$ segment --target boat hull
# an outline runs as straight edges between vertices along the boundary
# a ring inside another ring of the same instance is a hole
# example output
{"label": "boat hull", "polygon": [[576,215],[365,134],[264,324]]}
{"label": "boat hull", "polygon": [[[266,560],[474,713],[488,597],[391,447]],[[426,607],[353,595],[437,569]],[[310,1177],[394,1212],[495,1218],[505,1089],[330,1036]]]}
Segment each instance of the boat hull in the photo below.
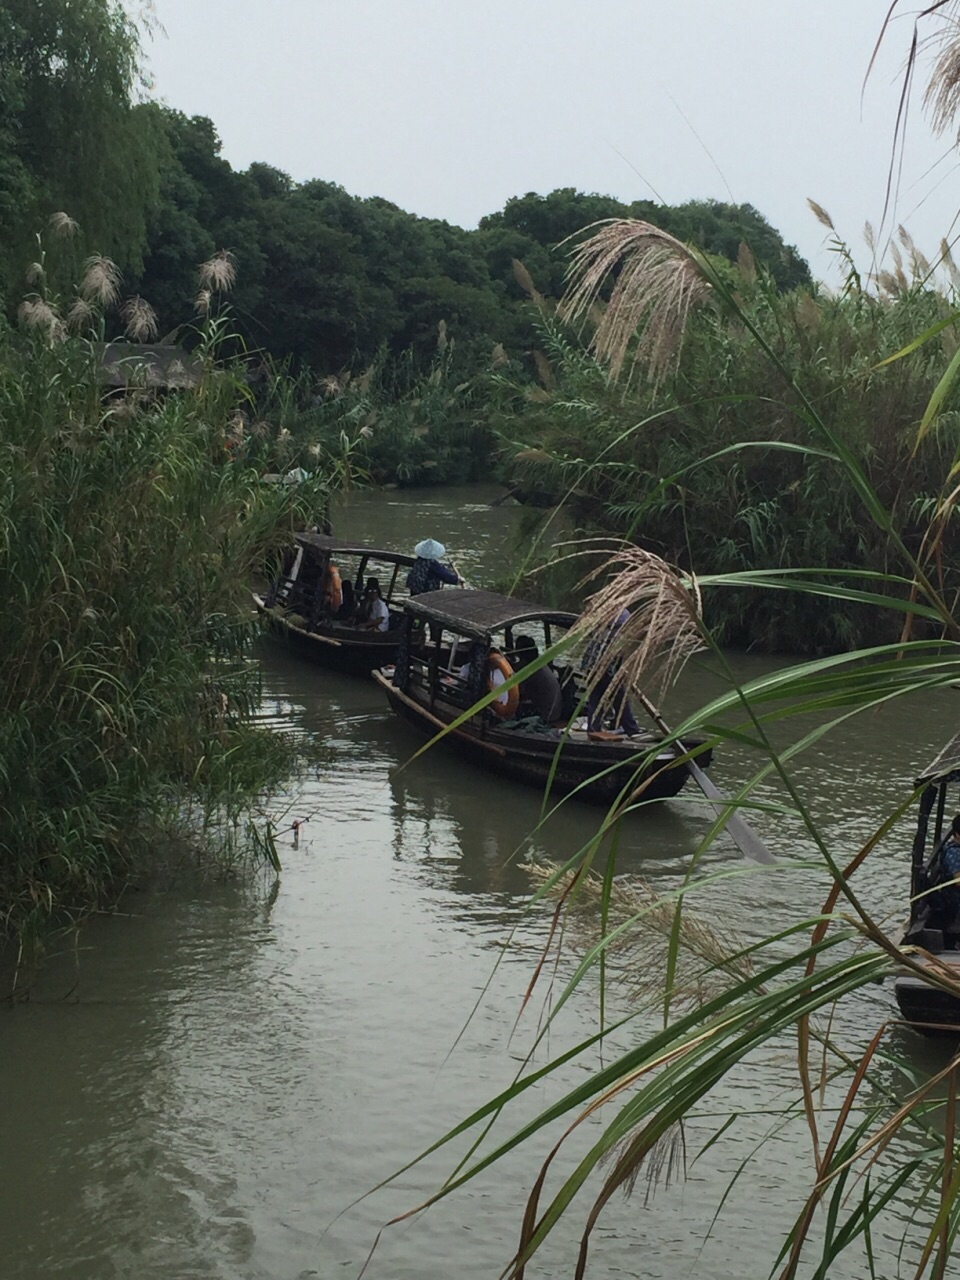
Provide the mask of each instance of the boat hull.
{"label": "boat hull", "polygon": [[394,632],[386,635],[374,632],[343,635],[345,628],[324,628],[317,632],[309,632],[291,622],[279,611],[268,609],[262,596],[253,593],[254,603],[269,633],[284,641],[299,654],[327,669],[345,674],[367,677],[375,670],[395,661],[400,641],[399,634]]}
{"label": "boat hull", "polygon": [[[489,771],[543,791],[549,783],[550,795],[560,796],[575,793],[576,798],[609,806],[632,780],[637,800],[660,801],[675,797],[685,785],[691,773],[667,750],[637,776],[637,757],[642,747],[628,748],[621,744],[578,743],[547,738],[538,740],[528,735],[512,738],[509,731],[486,731],[469,721],[455,729],[449,729],[442,745]],[[443,720],[395,687],[379,670],[372,675],[382,687],[394,712],[427,739],[449,727]],[[710,763],[710,752],[705,752],[697,758],[703,768]]]}
{"label": "boat hull", "polygon": [[[894,979],[894,994],[904,1020],[921,1033],[929,1035],[960,1035],[960,999],[943,988],[916,975],[902,973]],[[960,980],[960,953],[950,953],[936,958],[944,965]]]}

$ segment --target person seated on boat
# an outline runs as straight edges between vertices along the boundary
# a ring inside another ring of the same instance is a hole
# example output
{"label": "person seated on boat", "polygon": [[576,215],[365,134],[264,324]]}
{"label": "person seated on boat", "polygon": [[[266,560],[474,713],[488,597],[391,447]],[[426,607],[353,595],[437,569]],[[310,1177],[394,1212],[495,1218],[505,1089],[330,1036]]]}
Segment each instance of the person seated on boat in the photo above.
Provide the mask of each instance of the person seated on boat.
{"label": "person seated on boat", "polygon": [[937,857],[937,872],[939,887],[931,896],[932,909],[937,918],[950,925],[960,913],[960,813],[953,818],[950,832]]}
{"label": "person seated on boat", "polygon": [[336,616],[342,604],[342,584],[338,567],[334,561],[330,560],[327,565],[323,588],[323,603],[325,613],[329,616]]}
{"label": "person seated on boat", "polygon": [[348,624],[353,620],[357,607],[357,602],[352,581],[348,579],[342,581],[342,603],[336,615],[337,621]]}
{"label": "person seated on boat", "polygon": [[[593,685],[588,696],[586,709],[588,733],[602,732],[607,714],[611,715],[614,731],[633,737],[639,733],[639,726],[624,689],[619,690],[612,699],[604,699],[623,659],[618,656],[607,664],[605,669]],[[590,679],[602,665],[604,655],[617,632],[630,617],[630,611],[624,608],[615,621],[589,644],[584,656],[584,668]]]}
{"label": "person seated on boat", "polygon": [[374,577],[368,578],[363,600],[358,611],[358,625],[364,629],[383,632],[388,630],[390,622],[389,608],[383,599],[378,579]]}
{"label": "person seated on boat", "polygon": [[416,559],[407,576],[406,583],[409,594],[413,596],[442,589],[443,585],[462,585],[462,580],[454,570],[440,563],[446,551],[444,545],[433,539],[426,539],[415,545],[414,552]]}
{"label": "person seated on boat", "polygon": [[[562,718],[562,694],[559,678],[549,663],[533,672],[522,681],[520,688],[520,704],[517,718],[534,715],[551,725]],[[520,670],[536,660],[539,654],[535,640],[531,636],[521,635],[516,638],[513,654],[513,665]]]}
{"label": "person seated on boat", "polygon": [[[476,662],[483,662],[484,646],[478,643],[471,652],[470,659],[458,669],[457,674],[471,702],[476,701],[486,693],[504,684],[507,677],[495,660],[503,660],[503,654],[497,649],[490,649],[487,659],[487,688],[477,687],[482,684],[482,676],[477,677]],[[506,718],[511,695],[507,692],[500,695],[486,708],[499,719]],[[502,710],[493,713],[494,702]]]}

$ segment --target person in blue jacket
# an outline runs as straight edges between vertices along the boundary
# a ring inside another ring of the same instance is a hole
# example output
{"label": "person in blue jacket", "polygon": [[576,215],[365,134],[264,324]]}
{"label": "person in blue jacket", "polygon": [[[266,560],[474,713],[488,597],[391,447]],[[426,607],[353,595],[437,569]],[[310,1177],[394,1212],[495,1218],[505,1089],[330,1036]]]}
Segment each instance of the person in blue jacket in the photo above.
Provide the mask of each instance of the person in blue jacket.
{"label": "person in blue jacket", "polygon": [[947,923],[952,923],[960,911],[960,813],[953,818],[949,834],[940,851],[939,860],[938,891],[932,895],[933,910]]}
{"label": "person in blue jacket", "polygon": [[454,570],[439,562],[445,554],[445,546],[434,539],[425,539],[416,545],[413,552],[417,558],[415,563],[409,571],[406,582],[408,591],[412,596],[441,589],[443,585],[462,585],[462,580]]}

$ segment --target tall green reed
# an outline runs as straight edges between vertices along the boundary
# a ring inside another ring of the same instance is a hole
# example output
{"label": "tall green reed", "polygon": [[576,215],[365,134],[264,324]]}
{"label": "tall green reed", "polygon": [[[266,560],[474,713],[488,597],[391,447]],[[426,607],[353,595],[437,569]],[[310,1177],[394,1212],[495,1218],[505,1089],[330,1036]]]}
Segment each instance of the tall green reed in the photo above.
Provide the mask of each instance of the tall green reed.
{"label": "tall green reed", "polygon": [[[187,377],[175,387],[158,388],[132,372],[128,387],[110,391],[104,382],[102,300],[92,298],[83,336],[69,337],[59,321],[28,316],[24,331],[0,335],[0,578],[5,605],[0,621],[0,937],[26,942],[113,900],[125,884],[179,849],[226,854],[242,843],[249,803],[290,768],[292,751],[279,738],[257,730],[249,716],[258,699],[259,675],[247,652],[251,631],[247,583],[294,528],[311,521],[325,496],[322,484],[292,487],[262,484],[256,439],[236,430],[251,401],[245,370],[217,360],[222,328],[201,318]],[[269,855],[273,840],[263,824],[250,845]],[[60,299],[37,298],[58,318]]]}
{"label": "tall green reed", "polygon": [[[935,428],[918,444],[915,434],[932,388],[949,364],[957,343],[952,294],[939,292],[926,274],[905,279],[902,290],[870,292],[854,277],[840,297],[800,290],[783,296],[747,259],[738,268],[708,263],[717,281],[706,304],[690,319],[679,358],[653,385],[636,379],[625,389],[550,315],[539,322],[555,385],[532,389],[503,381],[499,425],[508,475],[520,489],[563,503],[576,528],[585,533],[623,533],[678,564],[708,574],[821,565],[873,573],[906,571],[904,558],[861,518],[834,448],[810,448],[808,405],[850,453],[915,553],[928,527],[927,515],[952,457],[956,418],[952,394],[941,408]],[[771,602],[750,589],[714,596],[710,616],[719,638],[729,644],[808,653],[848,648],[876,635],[877,617],[851,600],[815,606],[801,597]],[[947,521],[942,536],[945,594],[960,586],[949,566],[956,550],[956,521]],[[883,360],[904,348],[912,337],[939,324],[935,337],[892,366],[880,367]],[[719,300],[720,287],[736,300],[736,311]]]}

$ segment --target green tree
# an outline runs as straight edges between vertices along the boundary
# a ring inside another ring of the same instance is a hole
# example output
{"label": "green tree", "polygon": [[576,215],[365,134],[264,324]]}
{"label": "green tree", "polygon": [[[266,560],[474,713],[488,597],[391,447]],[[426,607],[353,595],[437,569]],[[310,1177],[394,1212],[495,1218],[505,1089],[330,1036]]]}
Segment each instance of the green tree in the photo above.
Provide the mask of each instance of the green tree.
{"label": "green tree", "polygon": [[148,212],[158,191],[160,148],[152,114],[130,109],[139,78],[141,53],[137,29],[118,0],[0,0],[0,232],[2,283],[8,293],[15,289],[32,237],[54,211],[65,210],[80,224],[87,245],[113,257],[125,268],[138,266],[146,241]]}

